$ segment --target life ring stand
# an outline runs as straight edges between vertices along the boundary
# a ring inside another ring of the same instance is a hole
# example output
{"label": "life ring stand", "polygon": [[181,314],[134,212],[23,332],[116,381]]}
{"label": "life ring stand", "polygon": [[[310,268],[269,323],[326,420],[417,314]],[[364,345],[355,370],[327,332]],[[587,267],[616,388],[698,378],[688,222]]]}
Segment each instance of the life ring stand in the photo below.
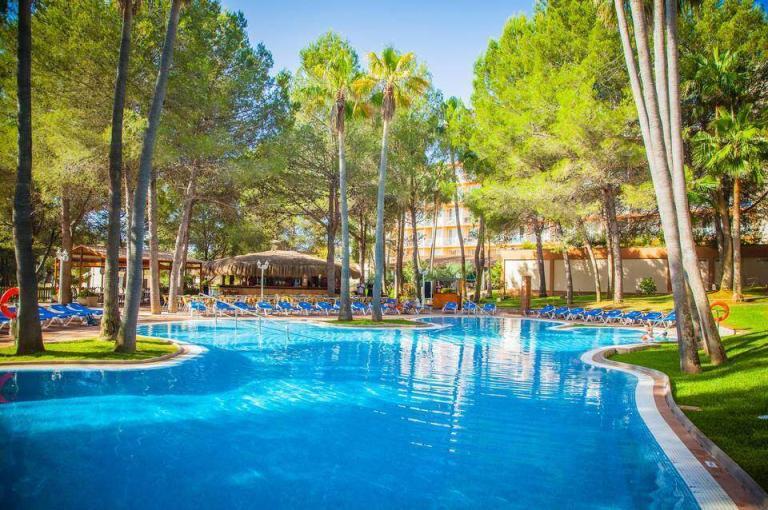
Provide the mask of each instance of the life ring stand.
{"label": "life ring stand", "polygon": [[730,307],[726,302],[722,301],[715,301],[711,303],[710,309],[713,313],[715,320],[719,323],[721,323],[729,317],[730,313]]}
{"label": "life ring stand", "polygon": [[4,292],[0,298],[0,311],[7,317],[11,319],[16,319],[16,311],[12,310],[6,306],[6,303],[15,297],[19,295],[19,287],[12,287]]}

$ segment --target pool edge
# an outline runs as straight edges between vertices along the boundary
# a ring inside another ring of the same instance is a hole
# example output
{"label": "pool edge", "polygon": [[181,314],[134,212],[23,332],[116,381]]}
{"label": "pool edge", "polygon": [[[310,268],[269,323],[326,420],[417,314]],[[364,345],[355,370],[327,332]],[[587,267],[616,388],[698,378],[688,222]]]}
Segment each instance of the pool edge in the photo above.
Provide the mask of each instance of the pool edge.
{"label": "pool edge", "polygon": [[678,406],[672,395],[670,381],[667,375],[657,370],[615,361],[607,358],[613,354],[631,352],[653,347],[647,344],[602,347],[588,351],[581,356],[582,361],[592,366],[629,373],[639,378],[636,388],[636,404],[639,412],[649,430],[688,486],[697,502],[702,509],[719,508],[768,509],[768,495],[756,481],[691,422]]}

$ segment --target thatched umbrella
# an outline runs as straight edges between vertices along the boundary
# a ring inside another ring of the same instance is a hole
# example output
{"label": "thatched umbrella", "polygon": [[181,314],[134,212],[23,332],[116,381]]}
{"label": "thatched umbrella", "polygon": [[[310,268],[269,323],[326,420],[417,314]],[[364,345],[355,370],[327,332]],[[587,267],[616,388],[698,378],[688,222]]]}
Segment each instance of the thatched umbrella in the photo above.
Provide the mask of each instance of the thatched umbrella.
{"label": "thatched umbrella", "polygon": [[[269,266],[263,275],[271,277],[295,277],[299,278],[305,275],[313,276],[325,273],[327,268],[326,260],[311,255],[289,250],[271,250],[262,252],[223,258],[205,263],[205,270],[207,274],[215,276],[228,276],[249,277],[260,276],[261,272],[257,264],[269,261]],[[359,269],[351,266],[350,271],[352,277],[360,277]],[[340,264],[336,263],[337,270],[340,270]]]}

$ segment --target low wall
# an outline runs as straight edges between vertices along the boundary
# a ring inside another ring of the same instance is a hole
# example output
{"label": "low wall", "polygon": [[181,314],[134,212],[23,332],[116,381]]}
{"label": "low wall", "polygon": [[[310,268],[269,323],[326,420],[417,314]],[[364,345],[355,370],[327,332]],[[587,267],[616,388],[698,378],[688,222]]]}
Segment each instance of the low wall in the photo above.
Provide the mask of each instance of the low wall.
{"label": "low wall", "polygon": [[[640,281],[647,277],[652,277],[659,292],[671,291],[666,253],[666,248],[656,248],[635,247],[622,249],[623,271],[623,291],[628,294],[637,293]],[[503,261],[503,277],[507,291],[513,293],[521,287],[523,276],[532,276],[532,289],[536,292],[539,288],[539,280],[535,250],[500,250],[499,256]],[[742,268],[744,286],[768,285],[768,246],[743,246],[742,251]],[[585,250],[575,248],[568,251],[571,261],[574,292],[594,292],[594,278],[592,268]],[[544,265],[547,290],[550,294],[562,293],[566,292],[565,266],[561,252],[544,250]],[[706,286],[710,289],[720,276],[716,274],[717,251],[708,247],[698,247],[697,251],[702,277]],[[606,250],[599,248],[595,250],[602,291],[607,291],[608,281],[608,264]]]}

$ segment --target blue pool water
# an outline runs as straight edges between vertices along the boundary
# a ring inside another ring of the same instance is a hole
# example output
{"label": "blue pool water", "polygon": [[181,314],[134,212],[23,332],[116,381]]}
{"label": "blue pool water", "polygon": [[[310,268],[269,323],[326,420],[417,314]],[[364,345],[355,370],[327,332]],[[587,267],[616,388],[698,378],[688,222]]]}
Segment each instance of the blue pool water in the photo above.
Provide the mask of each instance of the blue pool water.
{"label": "blue pool water", "polygon": [[205,353],[172,367],[131,371],[18,372],[3,388],[0,409],[0,509],[257,508],[696,508],[694,498],[647,430],[634,405],[634,377],[587,366],[578,359],[583,352],[597,346],[636,342],[638,332],[593,328],[558,329],[556,323],[510,319],[431,318],[445,328],[416,331],[341,330],[292,322],[287,338],[284,323],[265,322],[261,332],[252,321],[226,321],[143,326],[141,333],[205,345]]}

